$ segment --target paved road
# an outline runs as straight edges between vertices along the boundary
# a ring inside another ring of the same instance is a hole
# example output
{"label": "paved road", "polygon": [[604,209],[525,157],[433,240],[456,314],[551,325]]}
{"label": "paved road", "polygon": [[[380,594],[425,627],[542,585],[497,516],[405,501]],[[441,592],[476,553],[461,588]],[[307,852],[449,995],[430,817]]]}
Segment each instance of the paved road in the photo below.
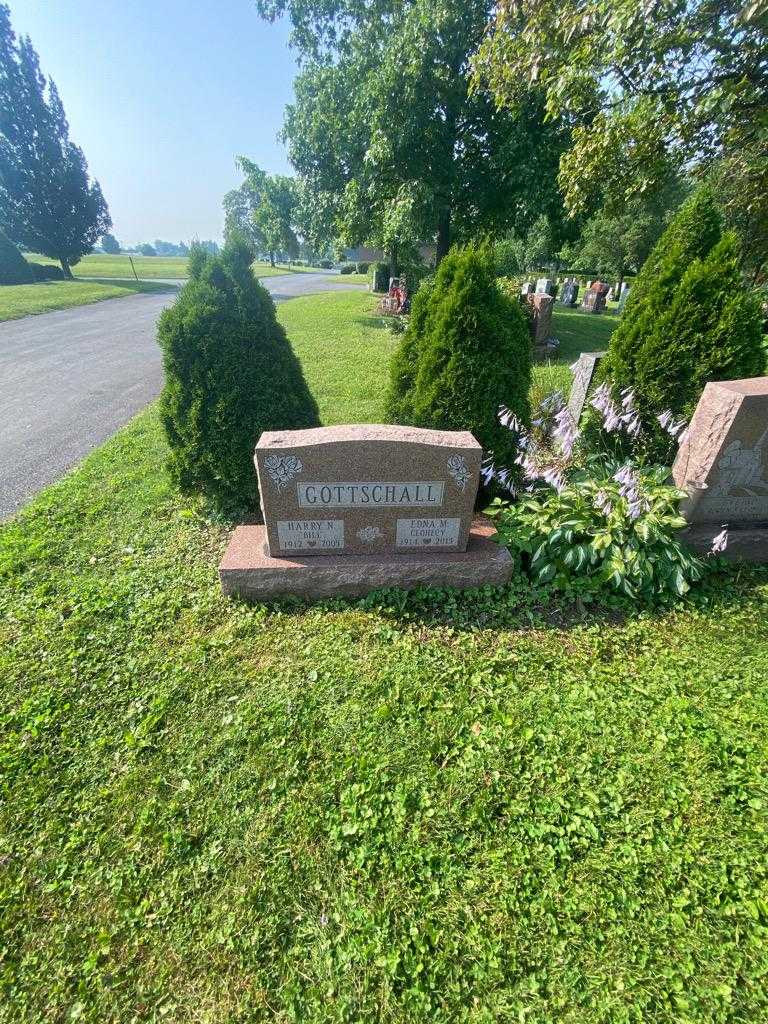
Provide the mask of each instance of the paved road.
{"label": "paved road", "polygon": [[[61,476],[158,395],[162,384],[161,356],[155,339],[158,314],[175,296],[172,292],[136,295],[0,323],[0,520],[8,518],[35,493]],[[361,289],[365,285],[350,285],[324,274],[297,274],[265,279],[264,283],[277,300],[329,289]]]}

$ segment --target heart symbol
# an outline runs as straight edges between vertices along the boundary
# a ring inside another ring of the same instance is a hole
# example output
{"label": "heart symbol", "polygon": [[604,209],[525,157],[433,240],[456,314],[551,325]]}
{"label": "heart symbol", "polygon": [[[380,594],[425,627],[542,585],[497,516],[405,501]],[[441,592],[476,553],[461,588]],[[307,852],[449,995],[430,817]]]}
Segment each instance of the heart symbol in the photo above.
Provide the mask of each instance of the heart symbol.
{"label": "heart symbol", "polygon": [[430,545],[432,542],[430,538],[424,538],[424,540],[423,542],[425,546],[428,545]]}
{"label": "heart symbol", "polygon": [[311,548],[315,547],[317,545],[317,541],[315,540],[309,540],[307,545]]}

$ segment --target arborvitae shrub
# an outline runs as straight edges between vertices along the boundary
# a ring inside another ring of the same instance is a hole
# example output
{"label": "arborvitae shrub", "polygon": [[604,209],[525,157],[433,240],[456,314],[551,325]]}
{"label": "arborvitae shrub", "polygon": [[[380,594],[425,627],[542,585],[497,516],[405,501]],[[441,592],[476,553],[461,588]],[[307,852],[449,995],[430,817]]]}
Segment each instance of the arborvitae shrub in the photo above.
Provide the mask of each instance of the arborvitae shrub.
{"label": "arborvitae shrub", "polygon": [[694,260],[704,258],[720,240],[722,229],[721,218],[714,199],[708,188],[701,188],[684,202],[648,257],[634,281],[620,321],[611,338],[608,352],[599,369],[599,379],[611,378],[623,387],[634,377],[636,358],[651,325],[666,311],[685,272]]}
{"label": "arborvitae shrub", "polygon": [[252,274],[247,246],[227,246],[219,257],[194,258],[194,277],[185,285],[174,305],[162,313],[158,336],[164,354],[165,384],[161,398],[161,416],[171,450],[169,466],[173,480],[186,492],[202,492],[227,509],[253,508],[257,501],[257,484],[253,462],[254,446],[264,430],[312,427],[319,424],[317,407],[304,380],[300,366],[276,318],[273,300]]}
{"label": "arborvitae shrub", "polygon": [[734,236],[728,232],[704,259],[695,259],[685,272],[667,309],[645,333],[634,362],[635,375],[631,383],[637,395],[637,405],[646,418],[651,418],[668,407],[675,413],[690,418],[707,381],[737,379],[760,375],[764,367],[759,301],[745,287],[739,270],[737,242]]}
{"label": "arborvitae shrub", "polygon": [[608,354],[600,368],[599,378],[611,380],[616,392],[631,387],[646,431],[642,452],[648,460],[667,461],[674,455],[669,437],[657,426],[656,417],[669,408],[677,417],[690,418],[707,381],[756,376],[765,371],[758,303],[745,286],[738,265],[737,241],[730,233],[721,238],[721,222],[711,194],[703,188],[685,202],[639,273],[620,322],[611,339]]}
{"label": "arborvitae shrub", "polygon": [[31,283],[34,279],[33,271],[15,244],[0,229],[0,285],[13,285]]}
{"label": "arborvitae shrub", "polygon": [[504,404],[526,423],[529,417],[530,359],[530,339],[526,322],[518,303],[504,295],[496,285],[492,263],[486,251],[470,247],[452,250],[443,260],[435,275],[425,280],[414,298],[409,325],[393,358],[386,416],[390,422],[436,429],[470,430],[487,452],[492,451],[499,466],[513,467],[515,436],[498,422],[498,408]]}

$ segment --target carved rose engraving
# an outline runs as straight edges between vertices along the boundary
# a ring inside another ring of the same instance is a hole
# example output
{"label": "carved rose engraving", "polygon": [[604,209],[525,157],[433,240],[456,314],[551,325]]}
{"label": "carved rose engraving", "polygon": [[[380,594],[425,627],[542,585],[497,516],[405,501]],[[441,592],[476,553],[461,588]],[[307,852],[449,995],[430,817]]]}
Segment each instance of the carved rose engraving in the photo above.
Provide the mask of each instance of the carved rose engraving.
{"label": "carved rose engraving", "polygon": [[284,456],[270,455],[265,458],[264,465],[269,476],[276,486],[279,492],[303,469],[301,461],[295,456],[290,455]]}
{"label": "carved rose engraving", "polygon": [[357,531],[357,536],[362,543],[371,543],[384,537],[378,526],[368,526],[362,528]]}
{"label": "carved rose engraving", "polygon": [[470,478],[470,473],[464,457],[459,455],[453,455],[448,458],[447,463],[448,472],[452,476],[460,490],[463,492]]}

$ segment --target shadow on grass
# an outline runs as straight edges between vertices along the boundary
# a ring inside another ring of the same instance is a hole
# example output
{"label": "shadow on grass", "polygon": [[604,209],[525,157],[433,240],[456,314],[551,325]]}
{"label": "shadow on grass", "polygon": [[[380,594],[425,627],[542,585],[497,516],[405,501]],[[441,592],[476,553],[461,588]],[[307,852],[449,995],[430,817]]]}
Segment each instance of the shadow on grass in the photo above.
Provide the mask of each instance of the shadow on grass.
{"label": "shadow on grass", "polygon": [[386,318],[371,314],[370,316],[352,317],[352,323],[371,329],[381,330],[384,329],[388,329],[388,323]]}

